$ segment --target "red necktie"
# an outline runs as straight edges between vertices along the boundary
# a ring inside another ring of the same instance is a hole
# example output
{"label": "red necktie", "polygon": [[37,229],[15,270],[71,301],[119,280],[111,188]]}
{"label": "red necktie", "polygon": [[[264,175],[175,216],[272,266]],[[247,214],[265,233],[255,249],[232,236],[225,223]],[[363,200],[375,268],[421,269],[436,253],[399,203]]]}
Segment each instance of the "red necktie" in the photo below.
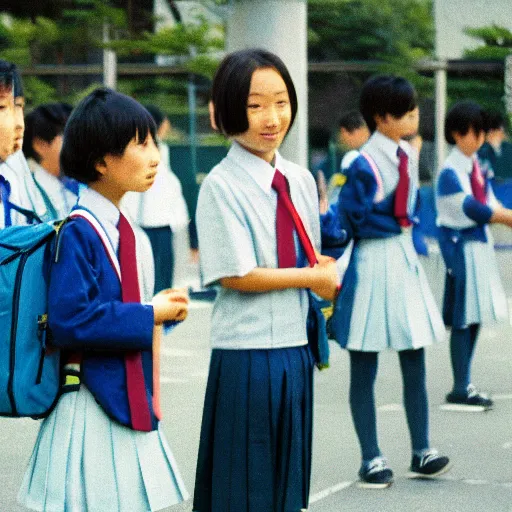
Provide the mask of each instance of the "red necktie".
{"label": "red necktie", "polygon": [[399,170],[399,181],[395,192],[394,211],[395,216],[402,227],[407,227],[412,224],[408,217],[408,205],[410,181],[408,169],[408,157],[405,151],[399,146],[397,150],[397,155],[399,159],[398,172]]}
{"label": "red necktie", "polygon": [[476,200],[485,205],[487,201],[485,189],[485,182],[477,158],[473,162],[473,166],[470,178],[472,192]]}
{"label": "red necktie", "polygon": [[[142,362],[141,351],[131,351],[126,353],[125,360],[128,399],[132,426],[133,430],[146,431],[152,431],[152,424],[146,391]],[[119,236],[119,260],[122,284],[122,302],[140,302],[140,292],[137,273],[135,236],[130,225],[121,213],[118,226]]]}
{"label": "red necktie", "polygon": [[277,247],[279,268],[285,268],[296,267],[296,257],[293,230],[295,228],[297,232],[301,245],[306,255],[309,264],[312,268],[317,262],[314,249],[300,217],[291,200],[289,193],[289,188],[287,179],[280,171],[276,169],[272,184],[272,188],[278,193],[276,224],[276,229]]}

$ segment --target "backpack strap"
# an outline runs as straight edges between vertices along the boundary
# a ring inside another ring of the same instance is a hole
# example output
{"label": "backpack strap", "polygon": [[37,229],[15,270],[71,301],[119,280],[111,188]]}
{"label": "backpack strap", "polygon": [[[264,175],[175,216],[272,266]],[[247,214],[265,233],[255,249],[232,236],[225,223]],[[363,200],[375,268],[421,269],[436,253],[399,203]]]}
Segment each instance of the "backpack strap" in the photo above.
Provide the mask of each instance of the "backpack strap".
{"label": "backpack strap", "polygon": [[373,158],[365,151],[361,151],[360,153],[367,161],[371,168],[375,178],[377,184],[377,188],[374,199],[374,202],[381,202],[384,198],[384,190],[382,177],[378,168]]}
{"label": "backpack strap", "polygon": [[57,219],[58,215],[57,211],[53,205],[48,195],[42,186],[38,181],[35,176],[35,175],[32,176],[33,180],[36,186],[40,193],[48,213],[51,215],[52,219]]}
{"label": "backpack strap", "polygon": [[35,212],[21,207],[13,203],[9,199],[11,190],[9,182],[0,174],[0,195],[1,201],[4,205],[4,226],[8,227],[12,225],[10,216],[11,210],[14,210],[26,217],[28,224],[42,223],[41,218]]}
{"label": "backpack strap", "polygon": [[[83,218],[88,222],[97,234],[103,245],[106,253],[120,281],[121,281],[121,276],[119,262],[109,238],[104,228],[96,217],[88,210],[81,208],[77,208],[72,211],[65,220],[61,223],[60,228],[62,228],[63,224],[74,218]],[[63,380],[62,393],[74,391],[78,390],[80,386],[81,364],[83,356],[82,352],[73,352],[68,355],[66,363],[63,368],[64,377]],[[56,253],[56,261],[58,258],[58,254],[60,245],[58,241]]]}
{"label": "backpack strap", "polygon": [[81,217],[88,221],[95,231],[102,242],[108,257],[120,281],[121,281],[121,275],[119,262],[117,256],[105,230],[97,218],[88,210],[81,208],[77,208],[70,213],[69,218],[74,218]]}

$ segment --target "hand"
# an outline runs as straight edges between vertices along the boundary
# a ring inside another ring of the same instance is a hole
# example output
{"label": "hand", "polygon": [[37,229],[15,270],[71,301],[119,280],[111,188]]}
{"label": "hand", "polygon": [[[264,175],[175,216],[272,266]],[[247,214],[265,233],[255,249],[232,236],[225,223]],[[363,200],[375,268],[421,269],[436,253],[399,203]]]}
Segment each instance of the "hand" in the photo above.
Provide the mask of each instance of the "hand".
{"label": "hand", "polygon": [[197,249],[190,249],[190,263],[197,264],[199,263],[199,250]]}
{"label": "hand", "polygon": [[313,292],[322,298],[333,301],[337,294],[339,282],[339,278],[335,262],[329,257],[327,261],[324,256],[321,261],[313,268],[313,272],[315,272],[315,282],[311,289]]}
{"label": "hand", "polygon": [[316,256],[319,264],[324,264],[335,263],[336,261],[335,259],[329,256],[324,255],[317,253],[316,252]]}
{"label": "hand", "polygon": [[188,304],[189,302],[188,290],[185,288],[174,289],[168,288],[170,289],[165,289],[159,292],[155,297],[161,296],[173,301],[178,302],[182,302]]}
{"label": "hand", "polygon": [[173,321],[171,320],[184,321],[188,314],[188,305],[189,301],[188,296],[184,291],[169,289],[161,292],[154,296],[152,303],[154,311],[154,321],[155,325],[159,325],[167,321]]}

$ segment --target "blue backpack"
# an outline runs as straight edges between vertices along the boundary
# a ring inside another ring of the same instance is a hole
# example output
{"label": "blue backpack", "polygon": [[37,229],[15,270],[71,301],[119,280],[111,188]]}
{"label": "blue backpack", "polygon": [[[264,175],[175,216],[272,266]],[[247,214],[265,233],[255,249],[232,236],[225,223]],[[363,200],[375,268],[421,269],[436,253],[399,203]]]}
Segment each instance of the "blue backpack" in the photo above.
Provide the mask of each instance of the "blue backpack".
{"label": "blue backpack", "polygon": [[57,242],[58,223],[43,223],[38,225],[9,227],[0,231],[0,416],[41,418],[49,414],[59,397],[60,383],[60,351],[50,349],[47,345],[48,336],[47,315],[47,296],[49,273]]}

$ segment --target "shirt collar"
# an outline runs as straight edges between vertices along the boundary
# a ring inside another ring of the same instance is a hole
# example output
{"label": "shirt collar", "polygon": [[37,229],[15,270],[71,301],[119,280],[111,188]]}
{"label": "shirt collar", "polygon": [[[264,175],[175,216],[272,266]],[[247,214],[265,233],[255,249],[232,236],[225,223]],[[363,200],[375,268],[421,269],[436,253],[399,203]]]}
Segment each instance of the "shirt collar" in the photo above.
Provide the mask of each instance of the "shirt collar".
{"label": "shirt collar", "polygon": [[457,146],[454,146],[447,160],[447,163],[455,168],[466,172],[471,174],[473,167],[473,162],[477,155],[466,156]]}
{"label": "shirt collar", "polygon": [[397,149],[398,151],[399,144],[394,141],[383,134],[377,130],[373,133],[372,138],[375,143],[389,159],[394,162],[398,162]]}
{"label": "shirt collar", "polygon": [[283,159],[277,150],[275,154],[275,167],[248,151],[234,140],[229,151],[228,156],[247,172],[262,189],[265,193],[269,194],[272,187],[272,183],[276,168],[286,177],[286,171]]}
{"label": "shirt collar", "polygon": [[78,206],[81,206],[91,211],[100,221],[103,224],[107,223],[113,225],[116,229],[119,221],[120,213],[117,207],[105,197],[91,188],[86,188],[80,195],[78,202]]}

